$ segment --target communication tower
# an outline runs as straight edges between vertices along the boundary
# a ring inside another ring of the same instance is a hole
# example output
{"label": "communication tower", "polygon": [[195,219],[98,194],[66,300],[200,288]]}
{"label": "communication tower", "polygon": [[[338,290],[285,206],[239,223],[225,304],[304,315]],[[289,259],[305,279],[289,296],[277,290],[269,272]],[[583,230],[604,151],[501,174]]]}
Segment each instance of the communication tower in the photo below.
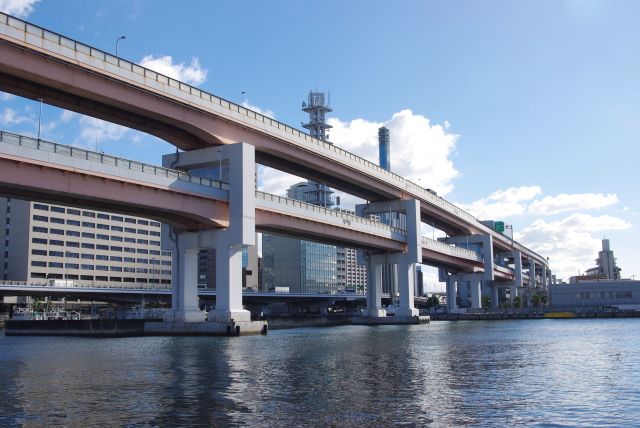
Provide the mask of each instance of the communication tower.
{"label": "communication tower", "polygon": [[309,130],[311,136],[315,137],[323,141],[329,140],[325,132],[333,126],[326,124],[326,113],[333,111],[329,106],[330,102],[330,93],[325,104],[325,93],[316,91],[310,91],[308,97],[308,101],[302,103],[302,111],[309,113],[309,122],[301,126]]}

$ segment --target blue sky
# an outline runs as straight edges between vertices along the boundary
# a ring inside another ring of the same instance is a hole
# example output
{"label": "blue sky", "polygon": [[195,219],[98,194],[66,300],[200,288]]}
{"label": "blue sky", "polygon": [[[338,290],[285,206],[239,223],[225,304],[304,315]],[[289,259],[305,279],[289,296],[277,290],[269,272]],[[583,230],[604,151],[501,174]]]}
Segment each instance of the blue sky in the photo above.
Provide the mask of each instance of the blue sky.
{"label": "blue sky", "polygon": [[[118,55],[189,81],[219,96],[267,111],[283,122],[296,126],[306,119],[299,107],[310,89],[331,91],[331,141],[376,162],[376,129],[383,124],[391,129],[391,169],[439,192],[481,218],[501,219],[513,224],[518,239],[550,258],[552,268],[564,279],[592,266],[603,237],[609,238],[625,277],[640,276],[640,252],[635,244],[640,207],[637,176],[640,93],[640,2],[585,0],[561,1],[335,1],[313,2],[287,1],[236,1],[232,2],[143,0],[129,1],[0,0],[1,10],[112,53],[119,35],[127,36],[118,43]],[[162,153],[173,151],[168,144],[128,129],[44,106],[42,138],[82,146],[158,164]],[[0,128],[33,135],[37,128],[38,105],[34,102],[4,95],[0,96]],[[262,180],[264,189],[281,194],[295,179],[264,170]]]}

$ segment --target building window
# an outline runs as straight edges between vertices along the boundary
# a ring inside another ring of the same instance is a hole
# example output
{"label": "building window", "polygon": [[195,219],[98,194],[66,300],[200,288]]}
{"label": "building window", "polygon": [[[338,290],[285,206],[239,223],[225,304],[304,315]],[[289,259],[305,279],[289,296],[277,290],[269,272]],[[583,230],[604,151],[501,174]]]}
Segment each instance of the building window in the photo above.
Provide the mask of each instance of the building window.
{"label": "building window", "polygon": [[79,242],[67,241],[66,244],[69,247],[79,248],[80,246]]}
{"label": "building window", "polygon": [[105,230],[109,230],[110,229],[109,225],[106,224],[102,224],[98,223],[97,225],[97,229]]}
{"label": "building window", "polygon": [[97,239],[104,240],[109,240],[109,236],[107,235],[101,234],[97,234],[96,237]]}
{"label": "building window", "polygon": [[93,254],[89,254],[83,253],[81,256],[82,259],[86,259],[93,260],[95,259],[95,256]]}
{"label": "building window", "polygon": [[79,269],[79,264],[73,263],[66,263],[65,267],[69,269]]}
{"label": "building window", "polygon": [[138,219],[137,222],[137,224],[144,225],[148,226],[149,224],[150,223],[146,220]]}
{"label": "building window", "polygon": [[99,271],[108,271],[109,269],[109,267],[108,266],[100,265],[95,265],[95,269]]}
{"label": "building window", "polygon": [[111,251],[113,251],[122,252],[123,248],[119,246],[111,246]]}
{"label": "building window", "polygon": [[130,228],[126,227],[124,228],[125,232],[134,234],[136,233],[136,229],[134,228]]}
{"label": "building window", "polygon": [[85,238],[94,239],[95,239],[95,234],[87,232],[82,232],[81,236]]}
{"label": "building window", "polygon": [[[32,238],[32,240],[31,242],[35,244],[47,244],[47,239],[37,238]],[[8,241],[6,241],[6,246],[8,246]]]}
{"label": "building window", "polygon": [[49,221],[49,217],[45,216],[37,215],[33,215],[33,217],[32,217],[34,221],[48,222]]}
{"label": "building window", "polygon": [[48,265],[51,268],[63,268],[63,263],[57,262],[49,262]]}
{"label": "building window", "polygon": [[71,215],[75,215],[79,216],[81,215],[81,211],[76,209],[68,208],[67,210],[67,214]]}
{"label": "building window", "polygon": [[66,222],[67,225],[78,226],[80,226],[80,221],[67,219]]}
{"label": "building window", "polygon": [[81,243],[81,248],[90,249],[94,249],[95,247],[95,245],[90,243]]}
{"label": "building window", "polygon": [[36,267],[47,267],[47,263],[44,261],[31,261],[31,266]]}
{"label": "building window", "polygon": [[161,223],[152,221],[150,222],[150,226],[159,228],[161,227]]}
{"label": "building window", "polygon": [[93,212],[87,211],[83,211],[82,214],[82,216],[87,217],[95,218],[95,213]]}
{"label": "building window", "polygon": [[118,266],[110,266],[110,271],[121,272],[122,272],[122,267]]}
{"label": "building window", "polygon": [[67,230],[66,233],[67,236],[80,237],[81,235],[79,231],[77,231]]}
{"label": "building window", "polygon": [[42,273],[32,272],[31,274],[31,278],[46,279],[47,277],[46,273]]}
{"label": "building window", "polygon": [[96,247],[97,250],[107,250],[107,251],[109,250],[109,246],[107,245],[97,244]]}
{"label": "building window", "polygon": [[32,255],[38,255],[45,256],[47,255],[47,251],[45,250],[32,249],[31,252]]}
{"label": "building window", "polygon": [[123,217],[120,216],[112,215],[111,218],[112,222],[113,221],[123,222]]}
{"label": "building window", "polygon": [[110,218],[111,217],[107,214],[102,213],[98,213],[97,216],[97,218],[102,219],[109,220]]}
{"label": "building window", "polygon": [[119,226],[111,226],[111,229],[112,231],[123,232],[123,227]]}
{"label": "building window", "polygon": [[51,206],[50,210],[53,212],[64,213],[65,213],[65,208],[61,207]]}
{"label": "building window", "polygon": [[75,252],[66,252],[66,253],[65,257],[70,258],[80,258],[80,254]]}
{"label": "building window", "polygon": [[51,223],[61,224],[65,224],[65,220],[61,218],[51,217],[50,220]]}
{"label": "building window", "polygon": [[48,228],[41,227],[35,226],[33,226],[32,229],[33,232],[44,233],[48,233]]}
{"label": "building window", "polygon": [[95,223],[91,222],[82,222],[82,226],[88,228],[94,228],[96,227]]}
{"label": "building window", "polygon": [[132,218],[125,218],[125,222],[128,223],[136,224],[136,220]]}
{"label": "building window", "polygon": [[95,279],[97,281],[108,281],[108,277],[106,276],[96,276]]}
{"label": "building window", "polygon": [[49,251],[49,256],[52,257],[64,257],[64,253],[61,251]]}
{"label": "building window", "polygon": [[137,242],[138,244],[147,245],[149,244],[149,241],[144,239],[138,239]]}
{"label": "building window", "polygon": [[131,253],[135,253],[135,249],[133,248],[125,247],[124,250],[124,252]]}
{"label": "building window", "polygon": [[81,269],[86,270],[94,270],[94,265],[86,264],[82,264],[81,267]]}
{"label": "building window", "polygon": [[98,260],[108,261],[109,259],[110,258],[106,255],[99,254],[95,255],[95,259]]}
{"label": "building window", "polygon": [[110,256],[110,261],[121,262],[122,262],[122,257],[118,256]]}
{"label": "building window", "polygon": [[140,234],[147,235],[150,233],[146,230],[142,229],[137,229],[137,233]]}
{"label": "building window", "polygon": [[53,234],[60,235],[64,235],[64,230],[60,229],[50,228],[50,233]]}
{"label": "building window", "polygon": [[64,246],[64,241],[58,240],[49,240],[49,245],[60,246]]}
{"label": "building window", "polygon": [[134,243],[134,244],[136,243],[136,239],[134,238],[125,237],[124,240],[124,242],[130,243]]}
{"label": "building window", "polygon": [[121,242],[123,241],[123,237],[119,236],[112,235],[111,238],[112,241]]}
{"label": "building window", "polygon": [[38,210],[49,211],[49,206],[47,205],[36,203],[34,203],[34,209]]}

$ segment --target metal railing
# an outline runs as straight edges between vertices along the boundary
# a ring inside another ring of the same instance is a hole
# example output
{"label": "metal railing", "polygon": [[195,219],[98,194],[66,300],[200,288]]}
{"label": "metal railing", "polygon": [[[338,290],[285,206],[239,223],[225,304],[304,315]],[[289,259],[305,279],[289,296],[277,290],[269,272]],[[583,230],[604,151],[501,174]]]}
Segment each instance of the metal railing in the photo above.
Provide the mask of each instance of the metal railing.
{"label": "metal railing", "polygon": [[133,283],[129,282],[124,283],[110,282],[112,283],[92,282],[88,283],[84,282],[71,285],[57,286],[59,285],[51,285],[46,281],[17,281],[5,280],[0,282],[0,287],[14,286],[37,287],[45,287],[52,290],[59,289],[75,288],[86,289],[108,289],[131,290],[155,290],[160,291],[167,290],[171,290],[172,286],[168,284]]}
{"label": "metal railing", "polygon": [[24,136],[4,131],[0,131],[0,142],[68,156],[72,158],[95,162],[124,169],[165,177],[213,188],[225,190],[229,190],[229,184],[203,177],[194,176],[184,172],[153,165],[83,149],[76,147]]}
{"label": "metal railing", "polygon": [[328,156],[337,161],[367,172],[396,186],[426,202],[438,207],[471,224],[479,230],[492,235],[504,244],[510,244],[520,250],[536,256],[545,264],[547,259],[482,224],[474,216],[450,202],[436,195],[430,190],[422,187],[369,161],[354,154],[259,113],[172,78],[77,41],[11,16],[0,12],[0,33],[9,37],[50,52],[64,58],[103,72],[112,74],[126,80],[135,85],[145,87],[164,96],[173,97],[232,120],[236,120],[262,132],[267,132],[296,144],[302,143],[316,153]]}
{"label": "metal railing", "polygon": [[378,221],[372,220],[349,213],[343,211],[335,210],[297,200],[284,197],[259,191],[256,191],[257,206],[260,200],[273,202],[281,205],[287,207],[297,208],[308,211],[322,214],[330,218],[338,219],[340,223],[346,226],[361,225],[378,229],[383,231],[400,234],[406,237],[406,231],[390,226]]}
{"label": "metal railing", "polygon": [[422,236],[421,241],[423,248],[426,248],[453,256],[458,257],[474,260],[482,262],[484,260],[483,255],[479,253],[472,250],[467,249],[448,244],[440,241],[429,238]]}

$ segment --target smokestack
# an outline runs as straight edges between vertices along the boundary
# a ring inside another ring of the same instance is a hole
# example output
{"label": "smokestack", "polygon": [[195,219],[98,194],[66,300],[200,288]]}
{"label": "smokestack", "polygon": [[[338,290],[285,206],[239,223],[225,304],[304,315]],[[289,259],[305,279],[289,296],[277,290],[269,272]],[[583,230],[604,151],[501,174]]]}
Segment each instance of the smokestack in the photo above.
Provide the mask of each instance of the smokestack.
{"label": "smokestack", "polygon": [[390,170],[390,137],[389,130],[384,126],[378,129],[379,145],[379,159],[380,165],[383,169]]}

